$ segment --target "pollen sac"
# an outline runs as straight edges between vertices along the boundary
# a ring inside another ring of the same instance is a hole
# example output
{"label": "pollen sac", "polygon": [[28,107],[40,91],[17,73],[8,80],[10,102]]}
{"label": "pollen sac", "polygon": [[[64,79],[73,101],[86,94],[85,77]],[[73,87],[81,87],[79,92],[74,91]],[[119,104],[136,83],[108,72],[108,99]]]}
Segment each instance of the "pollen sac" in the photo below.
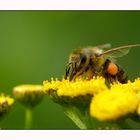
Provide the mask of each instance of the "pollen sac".
{"label": "pollen sac", "polygon": [[111,62],[112,63],[109,63],[107,70],[107,72],[111,75],[116,75],[118,73],[118,69],[117,65]]}
{"label": "pollen sac", "polygon": [[8,113],[11,107],[14,102],[14,99],[8,96],[6,96],[2,93],[0,96],[0,117],[3,116]]}
{"label": "pollen sac", "polygon": [[43,86],[39,85],[21,85],[14,87],[13,92],[14,95],[17,100],[26,106],[32,108],[34,107],[42,101],[44,96]]}

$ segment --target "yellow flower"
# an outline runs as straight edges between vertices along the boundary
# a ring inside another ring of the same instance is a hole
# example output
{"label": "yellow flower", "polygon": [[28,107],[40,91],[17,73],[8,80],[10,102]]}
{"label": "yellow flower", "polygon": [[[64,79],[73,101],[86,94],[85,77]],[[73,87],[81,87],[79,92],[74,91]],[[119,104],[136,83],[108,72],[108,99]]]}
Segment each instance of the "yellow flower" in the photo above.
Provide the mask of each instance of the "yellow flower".
{"label": "yellow flower", "polygon": [[135,81],[131,83],[131,87],[134,92],[136,93],[140,93],[140,78],[136,78],[138,79],[135,79]]}
{"label": "yellow flower", "polygon": [[50,82],[47,80],[43,82],[45,92],[47,93],[51,93],[53,91],[57,91],[59,87],[61,84],[66,82],[67,81],[69,80],[64,80],[64,79],[61,81],[59,81],[56,77],[55,81],[53,78],[51,78],[51,82]]}
{"label": "yellow flower", "polygon": [[133,113],[136,109],[139,101],[138,97],[134,92],[130,91],[126,88],[121,88],[124,86],[120,85],[120,89],[118,85],[116,85],[110,89],[107,90],[97,95],[93,98],[91,103],[90,106],[90,112],[91,116],[96,118],[101,121],[110,120],[114,120],[121,117],[126,115],[130,113]]}
{"label": "yellow flower", "polygon": [[14,102],[14,99],[8,96],[6,96],[2,93],[1,92],[0,99],[0,116],[2,116],[9,111],[10,108]]}
{"label": "yellow flower", "polygon": [[5,96],[4,93],[1,93],[0,100],[0,104],[2,104],[6,102],[8,102],[6,103],[10,106],[14,103],[14,99],[8,96]]}
{"label": "yellow flower", "polygon": [[113,88],[118,89],[116,88],[120,89],[120,87],[123,89],[137,93],[140,93],[140,78],[138,78],[133,81],[135,82],[127,81],[129,82],[125,84],[117,83],[114,84],[110,87]]}
{"label": "yellow flower", "polygon": [[138,105],[137,112],[140,117],[140,102]]}
{"label": "yellow flower", "polygon": [[47,93],[51,91],[57,91],[57,95],[60,96],[74,97],[88,95],[93,95],[99,93],[104,90],[108,88],[107,87],[105,84],[105,79],[101,77],[96,77],[98,78],[94,78],[90,80],[85,80],[81,78],[77,79],[74,81],[64,80],[64,79],[61,81],[55,80],[55,81],[53,80],[50,82],[47,81],[43,82],[44,86],[44,88]]}
{"label": "yellow flower", "polygon": [[44,96],[43,87],[42,85],[21,85],[14,87],[13,92],[16,99],[22,103],[29,107],[33,107],[40,103],[42,100]]}

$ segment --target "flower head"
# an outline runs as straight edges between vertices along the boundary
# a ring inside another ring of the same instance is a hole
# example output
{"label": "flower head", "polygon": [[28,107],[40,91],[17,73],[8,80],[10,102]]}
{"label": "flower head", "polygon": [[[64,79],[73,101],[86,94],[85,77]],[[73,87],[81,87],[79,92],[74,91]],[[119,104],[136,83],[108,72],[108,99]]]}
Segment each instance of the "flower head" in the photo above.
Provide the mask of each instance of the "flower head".
{"label": "flower head", "polygon": [[136,78],[138,79],[135,79],[135,81],[131,83],[131,87],[130,84],[129,85],[131,89],[132,87],[132,90],[136,93],[140,93],[140,78]]}
{"label": "flower head", "polygon": [[104,120],[114,120],[126,115],[130,113],[134,113],[137,107],[138,103],[139,102],[138,97],[134,92],[129,92],[128,90],[120,89],[116,88],[118,89],[113,88],[109,90],[107,90],[97,95],[93,98],[91,103],[90,106],[90,112],[91,116],[92,116],[98,119],[99,120],[103,121]]}
{"label": "flower head", "polygon": [[44,96],[43,87],[42,85],[21,85],[14,87],[13,92],[16,99],[25,105],[29,107],[33,107],[40,103],[42,100]]}
{"label": "flower head", "polygon": [[105,79],[101,77],[97,77],[90,80],[86,80],[81,78],[74,80],[76,81],[71,81],[63,79],[62,81],[56,80],[58,79],[54,80],[52,78],[51,82],[45,81],[43,82],[44,86],[44,89],[46,93],[50,96],[51,96],[54,101],[59,103],[62,104],[78,105],[80,106],[84,105],[85,106],[89,105],[90,101],[92,96],[99,93],[107,88],[105,84]]}
{"label": "flower head", "polygon": [[138,78],[133,81],[135,82],[127,81],[129,82],[125,84],[117,83],[113,83],[115,84],[111,85],[111,88],[99,94],[93,98],[90,107],[90,113],[91,115],[99,120],[114,120],[123,116],[125,116],[130,113],[134,113],[137,112],[140,116],[140,78]]}
{"label": "flower head", "polygon": [[114,83],[116,84],[111,85],[111,88],[114,88],[120,90],[120,88],[124,90],[133,91],[131,92],[139,93],[140,91],[140,78],[138,78],[133,81],[135,82],[128,81],[128,82],[124,84],[118,83]]}
{"label": "flower head", "polygon": [[1,92],[0,99],[0,116],[2,116],[7,113],[14,102],[14,99],[10,97],[5,95],[2,93]]}
{"label": "flower head", "polygon": [[59,81],[56,77],[55,81],[52,77],[51,79],[51,82],[50,82],[47,80],[43,82],[45,92],[48,93],[50,93],[54,91],[57,91],[59,87],[62,83],[66,83],[68,81],[66,80]]}
{"label": "flower head", "polygon": [[74,80],[76,81],[71,81],[63,79],[62,81],[56,80],[58,79],[54,80],[52,78],[51,82],[45,81],[43,82],[45,91],[47,92],[45,93],[49,93],[51,91],[56,91],[58,96],[65,96],[73,98],[73,97],[89,95],[93,95],[98,93],[106,89],[107,89],[107,87],[105,83],[105,79],[101,77],[96,77],[98,78],[94,78],[90,80],[85,80],[81,78],[79,79]]}

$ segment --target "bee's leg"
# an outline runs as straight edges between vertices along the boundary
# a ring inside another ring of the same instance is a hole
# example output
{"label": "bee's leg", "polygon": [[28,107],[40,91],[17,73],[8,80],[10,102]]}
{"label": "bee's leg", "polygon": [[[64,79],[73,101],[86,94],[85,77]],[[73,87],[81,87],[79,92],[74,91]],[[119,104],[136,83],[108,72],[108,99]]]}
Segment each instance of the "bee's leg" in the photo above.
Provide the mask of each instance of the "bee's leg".
{"label": "bee's leg", "polygon": [[104,65],[103,75],[109,83],[113,83],[119,81],[121,83],[127,83],[127,78],[128,78],[124,71],[116,64],[110,61],[111,60],[106,60],[105,64]]}
{"label": "bee's leg", "polygon": [[96,67],[96,70],[93,71],[94,74],[92,75],[96,77],[97,76],[102,76],[103,71],[104,67],[102,65],[101,67],[97,69]]}
{"label": "bee's leg", "polygon": [[116,76],[119,82],[123,84],[128,82],[128,77],[122,68],[118,66],[119,68],[119,70]]}
{"label": "bee's leg", "polygon": [[[106,80],[107,84],[110,85],[110,83],[115,83],[113,82],[117,81],[117,80],[116,74],[118,73],[114,74],[113,72],[114,70],[114,66],[112,69],[112,66],[110,68],[110,63],[111,65],[114,64],[110,61],[112,60],[107,59],[104,64],[103,66],[102,75]],[[115,66],[117,69],[119,68],[115,65]]]}
{"label": "bee's leg", "polygon": [[75,74],[73,78],[73,80],[74,80],[81,75],[83,75],[85,71],[83,68],[82,70],[81,70],[76,73]]}
{"label": "bee's leg", "polygon": [[65,74],[64,79],[67,79],[70,69],[70,67],[68,66],[66,66],[66,70]]}
{"label": "bee's leg", "polygon": [[70,63],[66,65],[66,70],[65,74],[64,79],[67,79],[69,76],[69,80],[73,80],[72,79],[76,72],[76,68],[74,63]]}
{"label": "bee's leg", "polygon": [[74,79],[75,79],[80,76],[84,77],[82,78],[91,79],[93,76],[93,74],[91,70],[91,66],[89,65],[87,65],[87,66],[79,70],[74,77]]}
{"label": "bee's leg", "polygon": [[76,64],[77,63],[72,63],[72,67],[69,78],[70,81],[76,79],[73,77],[75,77],[77,73]]}
{"label": "bee's leg", "polygon": [[119,65],[115,64],[116,65],[118,69],[116,74],[111,77],[115,80],[113,82],[119,81],[119,82],[123,84],[128,82],[128,77],[124,71]]}

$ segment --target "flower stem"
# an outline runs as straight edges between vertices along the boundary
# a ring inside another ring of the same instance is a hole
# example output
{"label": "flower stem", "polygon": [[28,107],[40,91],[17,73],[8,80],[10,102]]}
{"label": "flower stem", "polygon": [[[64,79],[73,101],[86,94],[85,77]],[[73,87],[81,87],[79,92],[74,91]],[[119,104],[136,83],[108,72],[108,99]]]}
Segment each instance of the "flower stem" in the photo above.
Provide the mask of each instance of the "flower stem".
{"label": "flower stem", "polygon": [[85,111],[87,110],[83,110],[79,108],[72,106],[65,106],[64,109],[64,113],[79,127],[77,128],[84,129],[91,129],[92,127],[91,121],[89,116],[87,112]]}
{"label": "flower stem", "polygon": [[26,108],[25,117],[25,129],[30,129],[31,128],[32,120],[32,109],[30,108]]}

